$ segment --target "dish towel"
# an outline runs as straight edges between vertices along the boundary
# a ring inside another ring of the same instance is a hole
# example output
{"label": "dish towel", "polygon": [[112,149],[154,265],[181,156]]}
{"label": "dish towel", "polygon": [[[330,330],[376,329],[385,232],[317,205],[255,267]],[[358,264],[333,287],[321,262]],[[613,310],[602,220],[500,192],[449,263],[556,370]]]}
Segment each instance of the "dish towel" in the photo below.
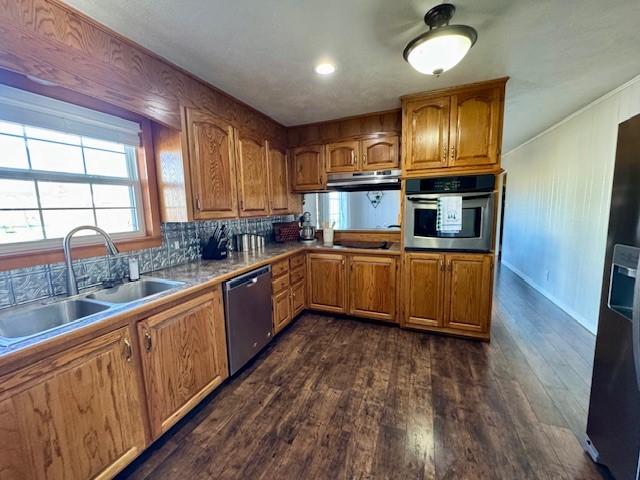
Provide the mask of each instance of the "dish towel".
{"label": "dish towel", "polygon": [[447,196],[438,198],[437,211],[437,223],[436,227],[437,231],[443,232],[456,233],[462,230],[462,196]]}

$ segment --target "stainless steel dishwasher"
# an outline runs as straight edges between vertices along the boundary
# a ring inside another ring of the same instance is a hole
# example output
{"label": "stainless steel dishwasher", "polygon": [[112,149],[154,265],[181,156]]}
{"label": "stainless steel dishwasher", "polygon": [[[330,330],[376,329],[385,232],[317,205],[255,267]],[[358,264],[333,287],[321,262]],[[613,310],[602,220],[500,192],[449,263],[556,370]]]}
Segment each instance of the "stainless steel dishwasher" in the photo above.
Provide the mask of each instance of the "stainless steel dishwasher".
{"label": "stainless steel dishwasher", "polygon": [[237,277],[224,283],[224,297],[226,330],[230,375],[234,374],[272,340],[272,318],[271,299],[272,295],[271,274],[271,266],[265,266]]}

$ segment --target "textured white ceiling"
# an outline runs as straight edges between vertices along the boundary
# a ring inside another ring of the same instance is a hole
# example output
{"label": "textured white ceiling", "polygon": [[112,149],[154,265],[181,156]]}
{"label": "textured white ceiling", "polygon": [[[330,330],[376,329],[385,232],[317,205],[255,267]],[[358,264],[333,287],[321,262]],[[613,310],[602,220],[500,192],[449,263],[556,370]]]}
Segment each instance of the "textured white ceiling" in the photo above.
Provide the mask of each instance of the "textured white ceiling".
{"label": "textured white ceiling", "polygon": [[[461,64],[437,78],[416,73],[401,57],[406,42],[426,29],[422,19],[425,12],[440,1],[429,0],[65,0],[72,6],[288,126],[398,107],[400,95],[510,75],[508,86],[503,151],[508,151],[594,99],[640,73],[640,0],[456,0],[457,12],[452,23],[468,24],[478,29],[479,40]],[[324,59],[334,61],[339,69],[330,77],[320,77],[313,72],[314,63]]]}

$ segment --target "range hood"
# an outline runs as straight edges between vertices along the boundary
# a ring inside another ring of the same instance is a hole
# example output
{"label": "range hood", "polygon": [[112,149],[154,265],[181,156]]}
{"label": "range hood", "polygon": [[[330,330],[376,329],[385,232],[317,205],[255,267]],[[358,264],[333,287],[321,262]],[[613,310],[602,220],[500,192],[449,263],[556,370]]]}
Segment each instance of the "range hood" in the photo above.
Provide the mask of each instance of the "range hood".
{"label": "range hood", "polygon": [[329,190],[350,191],[385,190],[399,190],[401,186],[400,180],[401,170],[397,169],[390,169],[385,170],[362,172],[336,173],[328,174],[327,181],[327,187]]}

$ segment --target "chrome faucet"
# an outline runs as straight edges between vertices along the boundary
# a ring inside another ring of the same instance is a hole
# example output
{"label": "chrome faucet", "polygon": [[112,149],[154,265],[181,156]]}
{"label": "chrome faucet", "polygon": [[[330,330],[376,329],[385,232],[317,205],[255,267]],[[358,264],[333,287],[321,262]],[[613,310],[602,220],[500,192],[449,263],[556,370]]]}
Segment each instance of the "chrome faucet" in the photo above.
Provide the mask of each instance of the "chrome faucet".
{"label": "chrome faucet", "polygon": [[120,252],[107,232],[98,227],[88,225],[84,225],[75,228],[68,232],[63,241],[63,246],[66,269],[66,277],[67,295],[70,296],[77,295],[78,291],[77,282],[73,268],[73,262],[71,254],[71,241],[74,234],[82,230],[92,230],[101,235],[104,239],[108,255],[115,255]]}

